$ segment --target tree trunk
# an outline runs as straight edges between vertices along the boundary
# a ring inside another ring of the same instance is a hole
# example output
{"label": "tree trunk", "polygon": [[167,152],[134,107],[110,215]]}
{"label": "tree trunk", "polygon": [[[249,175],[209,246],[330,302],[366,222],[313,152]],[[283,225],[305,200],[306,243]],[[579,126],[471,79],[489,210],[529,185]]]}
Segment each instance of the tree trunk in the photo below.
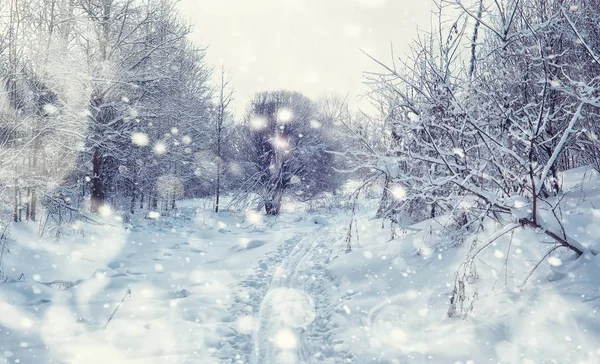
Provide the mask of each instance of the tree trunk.
{"label": "tree trunk", "polygon": [[[216,193],[215,208],[215,212],[218,213],[219,211],[220,188],[220,158],[221,157],[217,156],[217,170],[216,189]],[[220,149],[219,145],[217,149]]]}
{"label": "tree trunk", "polygon": [[133,174],[133,178],[131,190],[132,196],[130,206],[130,210],[131,214],[134,214],[136,200],[137,190],[137,169],[134,164]]}
{"label": "tree trunk", "polygon": [[131,214],[134,214],[136,198],[136,191],[134,186],[132,189],[132,196],[130,206],[130,210]]}
{"label": "tree trunk", "polygon": [[156,187],[154,190],[154,193],[151,200],[151,209],[155,211],[157,211],[158,207],[158,203]]}
{"label": "tree trunk", "polygon": [[376,213],[376,218],[386,218],[387,213],[389,208],[391,196],[390,195],[389,189],[391,181],[391,179],[386,173],[383,192],[379,205],[378,209]]}
{"label": "tree trunk", "polygon": [[93,170],[91,182],[91,213],[97,213],[99,209],[102,205],[104,201],[104,188],[103,183],[101,177],[102,157],[100,151],[96,149],[93,155]]}
{"label": "tree trunk", "polygon": [[18,195],[19,191],[17,184],[17,180],[15,178],[14,193],[14,199],[13,218],[14,222],[18,222],[19,221],[19,217],[18,214],[19,208],[18,203],[19,203],[18,199]]}
{"label": "tree trunk", "polygon": [[265,203],[265,210],[267,215],[269,215],[274,216],[279,215],[281,207],[281,202],[283,195],[284,194],[280,191],[276,191],[274,194],[273,198]]}
{"label": "tree trunk", "polygon": [[30,217],[31,221],[36,221],[36,217],[37,199],[36,192],[35,188],[32,188],[30,198],[30,204],[31,208],[30,213]]}

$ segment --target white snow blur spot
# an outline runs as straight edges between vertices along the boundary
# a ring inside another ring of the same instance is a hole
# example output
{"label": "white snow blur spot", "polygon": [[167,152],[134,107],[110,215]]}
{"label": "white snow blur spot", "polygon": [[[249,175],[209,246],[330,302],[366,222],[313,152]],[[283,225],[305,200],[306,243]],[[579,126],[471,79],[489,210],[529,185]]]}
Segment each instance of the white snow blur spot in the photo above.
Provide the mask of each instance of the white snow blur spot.
{"label": "white snow blur spot", "polygon": [[548,263],[553,266],[557,267],[563,264],[561,259],[557,257],[552,257],[552,256],[548,258]]}
{"label": "white snow blur spot", "polygon": [[398,328],[395,328],[390,331],[390,338],[395,341],[398,341],[403,342],[401,341],[406,341],[407,336],[406,333],[402,330]]}
{"label": "white snow blur spot", "polygon": [[154,267],[157,272],[161,272],[165,269],[164,268],[162,264],[155,264],[155,266]]}
{"label": "white snow blur spot", "polygon": [[166,153],[166,146],[163,142],[159,142],[155,144],[154,149],[155,154],[160,155]]}
{"label": "white snow blur spot", "polygon": [[44,112],[48,115],[57,115],[59,112],[58,108],[54,105],[50,104],[45,104],[43,107]]}
{"label": "white snow blur spot", "polygon": [[554,79],[550,81],[550,86],[554,88],[557,88],[561,86],[561,84],[560,80],[556,79]]}
{"label": "white snow blur spot", "polygon": [[464,150],[461,148],[456,147],[454,148],[453,149],[453,153],[457,155],[461,158],[464,158],[465,156]]}
{"label": "white snow blur spot", "polygon": [[513,203],[513,207],[519,209],[524,207],[528,204],[528,200],[525,197],[519,196],[513,198],[514,202]]}
{"label": "white snow blur spot", "polygon": [[148,212],[148,218],[151,219],[158,219],[160,216],[160,212],[155,211],[152,211]]}
{"label": "white snow blur spot", "polygon": [[230,173],[234,175],[240,176],[243,172],[243,168],[237,163],[233,162],[229,164],[227,168],[229,172]]}
{"label": "white snow blur spot", "polygon": [[246,213],[246,217],[247,221],[253,224],[260,224],[262,221],[262,217],[260,213],[256,211],[252,210],[251,210]]}
{"label": "white snow blur spot", "polygon": [[178,134],[179,131],[178,128],[174,127],[172,128],[171,129],[170,133],[174,135]]}
{"label": "white snow blur spot", "polygon": [[132,143],[139,146],[146,146],[149,144],[149,140],[148,136],[144,133],[140,132],[133,132],[131,136]]}
{"label": "white snow blur spot", "polygon": [[278,288],[270,291],[265,297],[265,301],[271,303],[274,313],[278,314],[282,321],[287,325],[291,327],[305,327],[311,324],[316,317],[316,311],[313,299],[307,294],[299,290],[290,288]]}
{"label": "white snow blur spot", "polygon": [[23,328],[28,329],[34,326],[34,321],[28,318],[25,318],[25,317],[20,320],[20,326]]}
{"label": "white snow blur spot", "polygon": [[428,311],[430,311],[426,308],[423,308],[419,310],[418,313],[420,316],[424,317],[428,315]]}
{"label": "white snow blur spot", "polygon": [[368,259],[372,259],[373,257],[373,253],[369,251],[364,251],[363,254],[364,258]]}
{"label": "white snow blur spot", "polygon": [[297,348],[297,339],[294,333],[290,329],[284,328],[276,333],[274,340],[275,343],[278,348],[286,350],[291,350]]}
{"label": "white snow blur spot", "polygon": [[317,120],[313,119],[310,122],[310,127],[314,129],[317,129],[321,127],[322,125],[322,123]]}
{"label": "white snow blur spot", "polygon": [[284,150],[284,151],[289,149],[289,143],[286,139],[279,136],[276,136],[271,139],[271,142],[275,148],[282,150]]}
{"label": "white snow blur spot", "polygon": [[183,136],[181,140],[183,144],[188,145],[190,144],[192,140],[190,136],[184,135],[186,136]]}
{"label": "white snow blur spot", "polygon": [[467,211],[474,207],[475,207],[475,203],[472,201],[468,201],[464,200],[459,203],[459,207],[464,210],[468,210]]}
{"label": "white snow blur spot", "polygon": [[351,313],[351,310],[347,305],[343,305],[344,312],[348,315],[352,314]]}
{"label": "white snow blur spot", "polygon": [[255,116],[257,117],[253,117],[250,121],[250,127],[255,130],[261,130],[267,127],[268,123],[267,119],[263,117]]}
{"label": "white snow blur spot", "polygon": [[277,121],[281,123],[287,123],[291,121],[293,117],[293,111],[288,108],[282,108],[278,110],[277,117]]}
{"label": "white snow blur spot", "polygon": [[400,185],[396,185],[390,188],[390,192],[392,193],[393,197],[399,200],[402,200],[406,198],[406,191],[404,187]]}
{"label": "white snow blur spot", "polygon": [[130,107],[130,108],[127,109],[127,112],[126,119],[130,119],[129,120],[138,118],[139,114],[138,110],[135,109]]}
{"label": "white snow blur spot", "polygon": [[238,319],[236,327],[237,327],[237,331],[246,334],[250,334],[253,332],[256,327],[256,321],[251,315],[247,315],[242,317]]}
{"label": "white snow blur spot", "polygon": [[98,210],[98,211],[102,217],[108,217],[112,215],[112,210],[110,206],[105,204],[101,206],[100,206]]}
{"label": "white snow blur spot", "polygon": [[495,257],[499,259],[503,258],[504,257],[504,253],[501,251],[497,249],[494,252],[494,257]]}

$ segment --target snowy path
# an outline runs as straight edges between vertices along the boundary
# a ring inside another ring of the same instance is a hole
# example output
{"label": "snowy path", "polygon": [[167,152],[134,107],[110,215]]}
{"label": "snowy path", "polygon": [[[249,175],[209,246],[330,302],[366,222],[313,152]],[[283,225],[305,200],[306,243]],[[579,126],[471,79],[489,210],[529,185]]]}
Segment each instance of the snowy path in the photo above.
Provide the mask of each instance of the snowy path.
{"label": "snowy path", "polygon": [[[35,227],[26,225],[14,235],[23,243],[11,249],[10,262],[27,278],[21,282],[0,285],[0,307],[14,313],[0,318],[0,332],[11,330],[10,339],[0,343],[0,349],[21,362],[96,363],[261,363],[332,363],[355,362],[354,358],[344,351],[342,343],[334,339],[334,331],[339,331],[332,318],[341,311],[335,294],[338,289],[327,268],[334,250],[339,249],[341,232],[324,218],[318,223],[305,216],[285,216],[250,225],[243,216],[205,212],[192,205],[179,208],[178,217],[162,217],[157,221],[137,218],[128,230],[116,225],[87,226],[85,237],[73,235],[53,245],[36,236]],[[72,283],[62,289],[46,283],[54,281]],[[106,329],[107,319],[116,312]]]}
{"label": "snowy path", "polygon": [[231,331],[218,354],[219,358],[230,363],[327,363],[352,362],[352,356],[341,351],[332,337],[330,321],[332,310],[329,291],[332,287],[332,282],[325,268],[336,242],[336,235],[321,228],[317,228],[308,235],[301,231],[295,236],[282,242],[277,250],[260,261],[253,273],[238,285],[236,294],[227,319]]}
{"label": "snowy path", "polygon": [[[277,296],[275,288],[290,286],[300,275],[301,259],[310,251],[320,228],[308,220],[294,221],[292,217],[268,221],[269,226],[249,226],[243,217],[224,214],[215,215],[198,210],[193,206],[180,209],[180,216],[153,221],[137,219],[130,231],[116,226],[87,227],[85,238],[73,235],[55,245],[37,237],[35,226],[23,225],[23,230],[15,232],[15,237],[23,243],[11,249],[9,269],[14,266],[27,277],[24,281],[0,286],[0,307],[14,314],[0,318],[0,329],[2,333],[11,329],[10,339],[0,342],[0,349],[21,362],[156,363],[178,363],[193,362],[212,363],[235,362],[237,354],[243,363],[253,363],[255,348],[261,353],[270,351],[267,341],[255,346],[253,324],[263,318],[260,335],[270,335],[273,319],[268,315],[266,302]],[[108,318],[123,298],[129,287],[132,293],[126,298],[107,328],[103,328]],[[55,281],[78,282],[66,289],[56,289],[44,283]],[[311,324],[314,313],[312,309],[307,317],[311,320],[300,326]],[[309,300],[304,293],[296,298]]]}

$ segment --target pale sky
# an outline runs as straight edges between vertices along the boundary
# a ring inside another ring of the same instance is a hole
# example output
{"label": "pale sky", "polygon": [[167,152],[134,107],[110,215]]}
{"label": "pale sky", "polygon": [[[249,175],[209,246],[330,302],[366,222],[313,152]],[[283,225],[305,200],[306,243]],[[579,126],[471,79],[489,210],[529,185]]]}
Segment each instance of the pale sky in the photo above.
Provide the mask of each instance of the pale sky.
{"label": "pale sky", "polygon": [[193,39],[198,45],[208,46],[207,64],[218,69],[221,61],[230,73],[235,94],[235,111],[239,117],[256,91],[287,89],[299,91],[314,99],[328,92],[344,95],[348,93],[353,100],[368,89],[363,84],[363,72],[380,70],[378,66],[359,50],[364,50],[388,63],[391,59],[390,47],[393,42],[395,55],[400,56],[408,52],[409,41],[416,35],[417,28],[429,29],[431,1],[426,0],[181,0],[180,7],[183,16],[195,24]]}

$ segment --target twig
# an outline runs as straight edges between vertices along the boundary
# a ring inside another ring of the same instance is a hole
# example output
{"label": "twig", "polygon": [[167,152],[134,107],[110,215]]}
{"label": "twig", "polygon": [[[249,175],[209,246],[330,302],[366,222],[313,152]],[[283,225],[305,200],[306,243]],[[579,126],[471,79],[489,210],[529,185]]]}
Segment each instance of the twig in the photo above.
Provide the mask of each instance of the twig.
{"label": "twig", "polygon": [[561,245],[576,253],[579,258],[583,253],[584,247],[580,244],[572,239],[569,241],[560,237],[555,233],[549,230],[544,228],[538,224],[533,222],[527,218],[523,218],[518,221],[524,226],[527,225],[533,228],[542,232],[548,236],[552,238]]}
{"label": "twig", "polygon": [[111,321],[126,298],[131,296],[131,289],[128,287],[126,292],[122,299],[121,300],[117,305],[112,313],[108,319],[106,323],[103,327],[103,329],[106,329],[108,325]]}
{"label": "twig", "polygon": [[528,280],[539,266],[549,255],[557,249],[565,246],[562,245],[560,244],[556,246],[548,251],[540,260],[529,273],[524,280],[521,286],[522,288],[526,284]]}

